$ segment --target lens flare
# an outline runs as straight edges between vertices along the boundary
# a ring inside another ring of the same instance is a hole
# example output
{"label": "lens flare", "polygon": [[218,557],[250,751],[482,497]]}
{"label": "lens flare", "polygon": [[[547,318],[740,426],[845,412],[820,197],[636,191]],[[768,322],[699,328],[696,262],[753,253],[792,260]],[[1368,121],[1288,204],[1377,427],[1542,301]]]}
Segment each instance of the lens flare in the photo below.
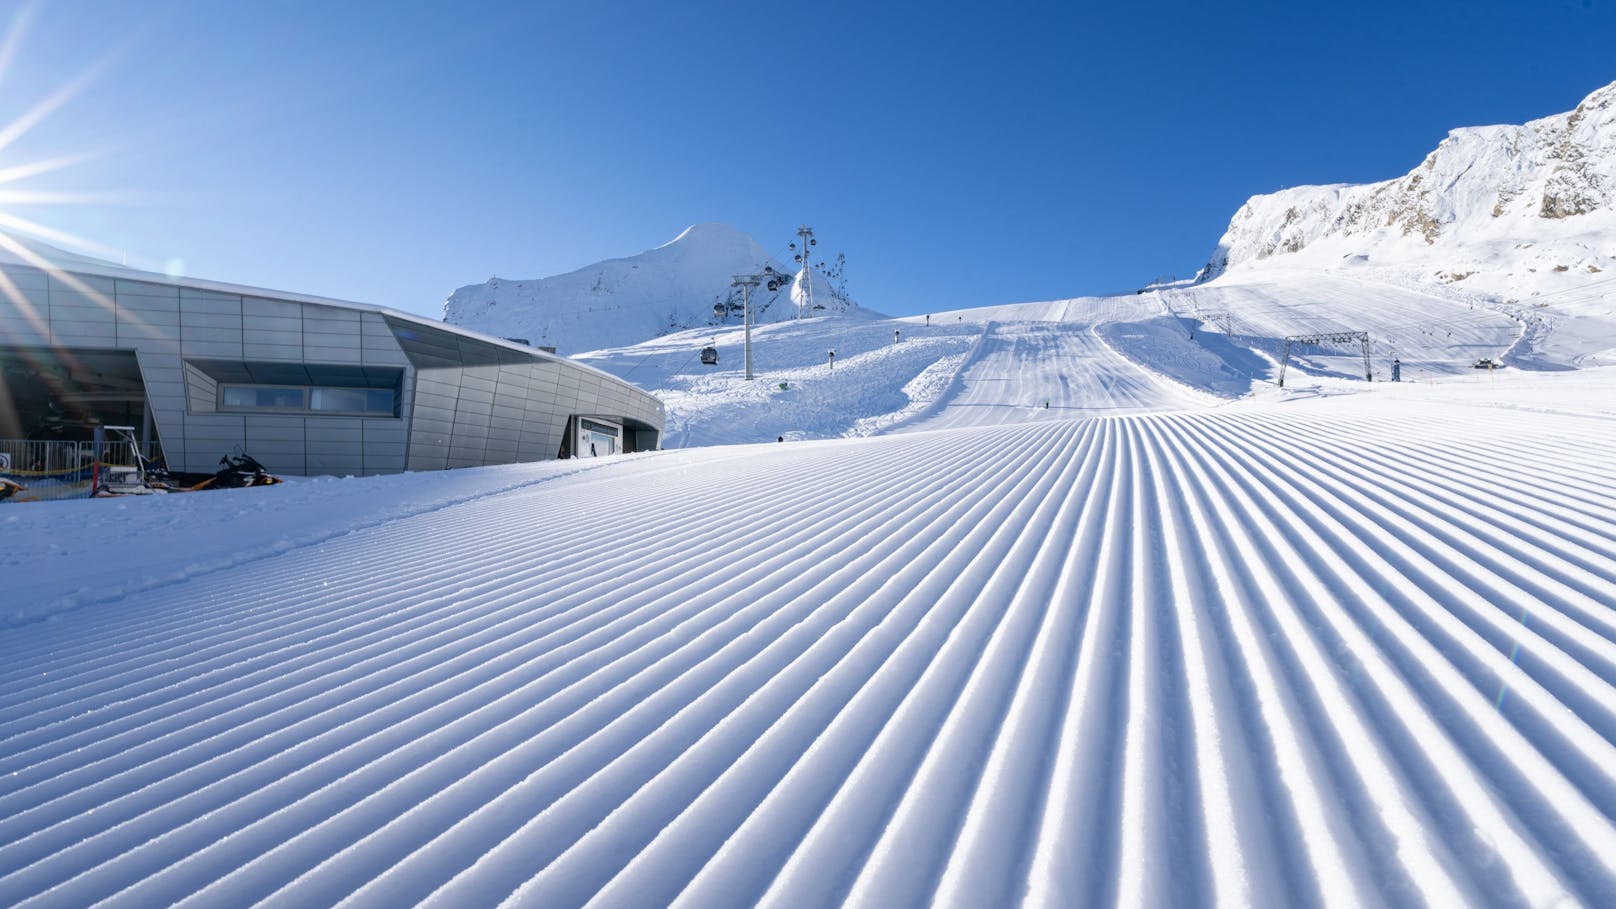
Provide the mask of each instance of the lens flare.
{"label": "lens flare", "polygon": [[[20,240],[20,236],[62,245],[115,261],[123,257],[123,252],[17,214],[12,209],[21,206],[108,204],[111,197],[13,186],[27,179],[60,171],[98,156],[97,153],[76,153],[0,166],[0,223],[0,247],[26,262],[60,277],[60,269]],[[42,122],[74,100],[108,70],[122,53],[114,52],[103,56],[10,122],[0,125],[0,153],[8,149]],[[31,0],[17,8],[0,40],[0,87],[4,83],[42,6],[37,0]],[[0,285],[0,294],[10,297],[12,293]],[[89,294],[94,299],[105,300],[101,294]]]}

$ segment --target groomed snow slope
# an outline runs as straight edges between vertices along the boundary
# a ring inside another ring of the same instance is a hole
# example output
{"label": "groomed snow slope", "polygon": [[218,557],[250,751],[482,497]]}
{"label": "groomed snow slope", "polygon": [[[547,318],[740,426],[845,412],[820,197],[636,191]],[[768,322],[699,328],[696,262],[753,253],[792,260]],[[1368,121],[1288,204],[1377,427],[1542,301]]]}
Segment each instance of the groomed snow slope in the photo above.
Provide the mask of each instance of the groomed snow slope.
{"label": "groomed snow slope", "polygon": [[1173,409],[1216,402],[1215,398],[1173,384],[1126,359],[1107,345],[1091,322],[989,322],[945,393],[896,429],[912,431],[964,426],[1005,425],[1040,420],[1067,419],[1087,415]]}
{"label": "groomed snow slope", "polygon": [[[176,503],[152,500],[7,509],[11,570],[56,551],[57,565],[94,565],[110,539],[144,556],[153,574],[147,589],[85,591],[69,569],[34,581],[0,650],[0,904],[365,905],[781,905],[1123,905],[1608,904],[1616,899],[1616,463],[1611,370],[1381,388],[1370,394],[859,439],[721,448],[456,472],[441,493],[419,475],[368,479],[362,516],[318,482],[190,497],[186,526],[137,536]],[[190,542],[234,539],[231,564],[190,566]]]}
{"label": "groomed snow slope", "polygon": [[[1238,270],[1209,283],[1112,297],[1090,297],[941,312],[902,319],[842,318],[789,321],[753,330],[756,381],[743,380],[740,329],[687,331],[635,345],[594,351],[579,358],[657,394],[667,405],[666,447],[840,437],[913,428],[987,424],[1193,406],[1267,393],[1274,387],[1284,337],[1319,332],[1367,332],[1371,341],[1371,367],[1379,383],[1390,378],[1395,357],[1405,380],[1473,374],[1476,361],[1487,357],[1521,369],[1564,370],[1616,363],[1616,278],[1590,278],[1564,292],[1544,294],[1528,306],[1448,287],[1395,283],[1397,276],[1363,269],[1322,273],[1276,267]],[[1361,382],[1365,366],[1357,344],[1294,347],[1286,380],[1292,385],[1342,377]],[[698,354],[708,343],[717,347],[719,365],[703,366]],[[834,369],[826,361],[830,349],[838,351]]]}

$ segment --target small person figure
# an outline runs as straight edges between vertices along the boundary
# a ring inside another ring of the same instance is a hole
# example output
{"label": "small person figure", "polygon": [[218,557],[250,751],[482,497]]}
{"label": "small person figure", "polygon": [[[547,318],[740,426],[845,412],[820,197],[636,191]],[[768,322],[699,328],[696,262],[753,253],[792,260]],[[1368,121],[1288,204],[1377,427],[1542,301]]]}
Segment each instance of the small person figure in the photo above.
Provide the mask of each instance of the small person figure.
{"label": "small person figure", "polygon": [[1392,366],[1392,382],[1400,382],[1400,374],[1401,372],[1400,359],[1394,358]]}
{"label": "small person figure", "polygon": [[896,329],[894,331],[894,344],[899,343],[901,339],[900,330]]}
{"label": "small person figure", "polygon": [[1049,402],[1046,398],[1046,400],[1044,403],[1044,409],[1049,409]]}
{"label": "small person figure", "polygon": [[925,318],[925,323],[928,328],[930,324],[930,316],[928,313]]}
{"label": "small person figure", "polygon": [[782,443],[783,443],[784,440],[783,435],[777,437],[777,442]]}

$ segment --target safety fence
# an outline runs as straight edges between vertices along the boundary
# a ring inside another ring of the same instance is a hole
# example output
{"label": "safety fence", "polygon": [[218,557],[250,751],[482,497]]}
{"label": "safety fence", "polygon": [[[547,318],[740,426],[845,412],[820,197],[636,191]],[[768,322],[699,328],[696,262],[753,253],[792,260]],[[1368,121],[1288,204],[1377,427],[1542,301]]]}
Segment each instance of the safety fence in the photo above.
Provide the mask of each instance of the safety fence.
{"label": "safety fence", "polygon": [[[7,503],[89,497],[93,495],[97,464],[97,443],[89,441],[0,440],[0,500]],[[123,440],[110,440],[100,443],[99,465],[104,466],[135,466],[140,463],[137,453],[149,463],[161,460],[161,448],[157,442],[140,443]]]}

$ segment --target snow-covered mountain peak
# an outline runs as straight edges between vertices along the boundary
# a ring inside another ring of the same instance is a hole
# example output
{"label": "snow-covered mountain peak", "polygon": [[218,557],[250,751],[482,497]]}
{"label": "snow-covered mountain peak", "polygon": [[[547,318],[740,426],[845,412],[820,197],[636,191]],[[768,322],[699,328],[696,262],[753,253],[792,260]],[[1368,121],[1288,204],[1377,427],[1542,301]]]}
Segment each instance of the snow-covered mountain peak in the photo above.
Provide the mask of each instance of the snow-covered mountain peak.
{"label": "snow-covered mountain peak", "polygon": [[718,222],[706,222],[691,225],[679,233],[676,237],[656,248],[663,249],[688,244],[752,243],[752,238],[732,226]]}
{"label": "snow-covered mountain peak", "polygon": [[[698,223],[683,230],[673,240],[633,256],[605,260],[567,273],[546,278],[519,280],[492,278],[485,283],[458,288],[445,302],[446,322],[504,337],[518,338],[571,353],[632,344],[678,330],[730,323],[740,319],[740,299],[731,286],[734,275],[759,273],[767,266],[783,273],[789,270],[746,233],[722,223]],[[758,322],[780,321],[798,314],[787,286],[774,289],[759,287],[752,295],[753,317]],[[834,292],[835,285],[821,273],[815,275],[815,315],[835,315],[859,310],[855,304]]]}
{"label": "snow-covered mountain peak", "polygon": [[1235,215],[1202,275],[1207,280],[1234,268],[1275,258],[1310,267],[1372,264],[1412,269],[1418,273],[1440,265],[1444,275],[1479,276],[1473,284],[1496,290],[1519,286],[1526,275],[1599,272],[1616,265],[1616,242],[1611,241],[1616,220],[1616,82],[1592,93],[1572,111],[1518,125],[1456,128],[1412,171],[1400,178],[1366,185],[1301,186],[1251,198]]}

